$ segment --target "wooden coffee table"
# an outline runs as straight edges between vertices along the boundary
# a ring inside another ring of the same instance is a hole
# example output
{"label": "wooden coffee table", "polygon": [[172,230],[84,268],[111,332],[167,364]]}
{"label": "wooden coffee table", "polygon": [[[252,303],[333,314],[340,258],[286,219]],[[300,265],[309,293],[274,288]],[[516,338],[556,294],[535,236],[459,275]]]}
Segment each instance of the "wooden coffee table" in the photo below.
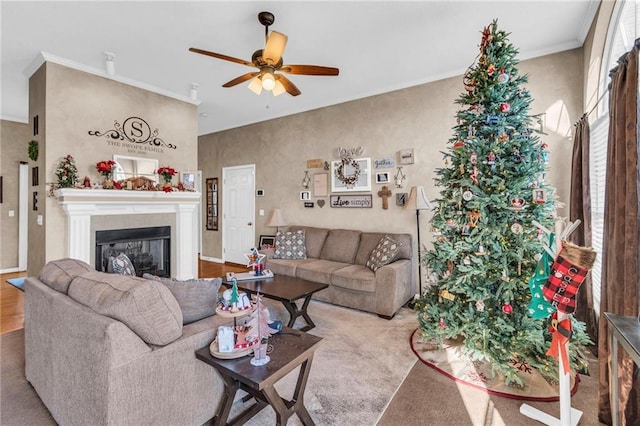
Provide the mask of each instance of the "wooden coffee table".
{"label": "wooden coffee table", "polygon": [[[232,425],[245,423],[268,405],[272,405],[277,417],[277,425],[286,425],[288,419],[296,413],[304,425],[315,425],[304,404],[304,393],[315,350],[322,339],[304,332],[284,327],[281,333],[272,336],[269,340],[269,345],[273,346],[273,351],[269,354],[270,362],[262,366],[255,366],[250,363],[251,355],[235,359],[217,359],[210,354],[208,346],[197,351],[195,357],[217,369],[224,381],[225,385],[224,394],[216,415],[212,421],[212,425]],[[277,382],[300,365],[296,387],[290,401],[283,399],[278,393],[274,386]],[[242,390],[248,393],[256,402],[232,420],[228,419],[235,396],[238,390]]]}
{"label": "wooden coffee table", "polygon": [[[290,315],[289,321],[286,327],[292,327],[298,317],[302,317],[306,321],[307,325],[301,328],[302,331],[307,331],[315,327],[315,325],[308,314],[307,309],[313,293],[325,289],[328,285],[298,278],[281,275],[275,275],[274,277],[262,280],[249,280],[237,281],[238,289],[245,291],[250,294],[260,293],[267,298],[280,301],[288,311]],[[225,280],[222,284],[230,288],[233,283]],[[298,307],[298,301],[302,299],[302,305]]]}

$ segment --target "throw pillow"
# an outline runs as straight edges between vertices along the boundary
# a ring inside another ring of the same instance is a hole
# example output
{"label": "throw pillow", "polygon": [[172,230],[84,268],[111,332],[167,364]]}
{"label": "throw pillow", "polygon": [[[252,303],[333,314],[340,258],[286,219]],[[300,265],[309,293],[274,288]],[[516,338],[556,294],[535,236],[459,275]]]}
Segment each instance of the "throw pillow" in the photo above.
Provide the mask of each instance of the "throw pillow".
{"label": "throw pillow", "polygon": [[145,273],[142,278],[158,281],[164,284],[174,296],[178,303],[182,311],[183,317],[183,324],[188,324],[213,315],[215,313],[218,297],[218,292],[222,282],[222,278],[208,278],[202,279],[180,280],[169,278],[159,277],[151,274]]}
{"label": "throw pillow", "polygon": [[62,293],[67,294],[69,285],[74,278],[82,273],[95,271],[95,268],[80,260],[69,258],[65,258],[48,262],[43,268],[40,273],[39,276],[40,281],[52,288]]}
{"label": "throw pillow", "polygon": [[370,268],[374,272],[381,267],[394,261],[402,245],[397,242],[387,235],[386,235],[380,239],[380,240],[376,246],[371,252],[365,266]]}
{"label": "throw pillow", "polygon": [[306,259],[306,239],[304,230],[300,230],[293,232],[276,232],[275,249],[273,257],[275,259]]}
{"label": "throw pillow", "polygon": [[108,261],[107,270],[108,273],[114,273],[122,275],[126,275],[135,276],[136,274],[135,269],[131,261],[126,254],[120,252],[116,257],[110,256]]}
{"label": "throw pillow", "polygon": [[137,277],[99,272],[87,272],[74,278],[69,285],[68,294],[70,298],[90,308],[97,313],[117,320],[125,324],[144,341],[149,344],[158,345],[166,345],[179,338],[182,334],[182,314],[175,298],[165,286],[158,282]]}

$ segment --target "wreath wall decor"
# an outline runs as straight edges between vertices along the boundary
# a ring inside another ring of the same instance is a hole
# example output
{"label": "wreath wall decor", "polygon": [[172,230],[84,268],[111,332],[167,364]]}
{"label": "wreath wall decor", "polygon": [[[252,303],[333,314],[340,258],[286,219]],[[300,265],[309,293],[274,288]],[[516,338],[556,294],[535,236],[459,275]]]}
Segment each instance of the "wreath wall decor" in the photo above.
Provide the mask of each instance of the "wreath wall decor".
{"label": "wreath wall decor", "polygon": [[[338,166],[335,171],[336,178],[343,183],[349,188],[352,188],[358,182],[360,175],[361,171],[359,163],[355,159],[348,157],[344,157]],[[349,166],[353,168],[353,173],[349,175],[345,175],[345,167]]]}

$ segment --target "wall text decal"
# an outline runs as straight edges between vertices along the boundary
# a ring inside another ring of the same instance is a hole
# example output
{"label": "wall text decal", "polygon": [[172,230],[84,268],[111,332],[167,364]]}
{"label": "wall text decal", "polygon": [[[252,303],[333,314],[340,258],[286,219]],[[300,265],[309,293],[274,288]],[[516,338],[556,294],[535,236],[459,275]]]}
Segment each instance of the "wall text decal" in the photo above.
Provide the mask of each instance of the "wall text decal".
{"label": "wall text decal", "polygon": [[[137,117],[129,117],[120,124],[116,119],[114,122],[114,128],[106,131],[91,130],[87,133],[92,136],[103,137],[108,140],[110,145],[127,147],[128,143],[137,144],[133,146],[144,151],[159,152],[163,152],[162,148],[177,149],[176,145],[165,142],[162,138],[158,137],[159,131],[156,129],[152,131],[150,126],[144,119]],[[136,145],[143,145],[144,147],[140,148]]]}

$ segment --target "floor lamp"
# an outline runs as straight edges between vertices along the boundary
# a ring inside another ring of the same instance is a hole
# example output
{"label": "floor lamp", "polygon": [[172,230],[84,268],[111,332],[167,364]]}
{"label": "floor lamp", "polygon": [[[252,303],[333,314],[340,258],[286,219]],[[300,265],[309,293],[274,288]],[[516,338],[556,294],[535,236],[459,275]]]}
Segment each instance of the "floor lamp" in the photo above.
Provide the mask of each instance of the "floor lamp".
{"label": "floor lamp", "polygon": [[420,223],[420,210],[431,210],[434,208],[426,196],[425,191],[423,186],[415,186],[411,188],[409,198],[405,206],[405,209],[415,209],[416,213],[417,236],[418,252],[418,263],[419,285],[419,296],[422,296],[422,284],[421,261]]}
{"label": "floor lamp", "polygon": [[275,227],[277,228],[277,232],[279,232],[279,226],[287,226],[287,224],[280,209],[274,209],[271,216],[270,217],[268,222],[266,225],[271,227]]}

